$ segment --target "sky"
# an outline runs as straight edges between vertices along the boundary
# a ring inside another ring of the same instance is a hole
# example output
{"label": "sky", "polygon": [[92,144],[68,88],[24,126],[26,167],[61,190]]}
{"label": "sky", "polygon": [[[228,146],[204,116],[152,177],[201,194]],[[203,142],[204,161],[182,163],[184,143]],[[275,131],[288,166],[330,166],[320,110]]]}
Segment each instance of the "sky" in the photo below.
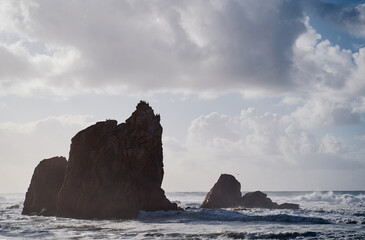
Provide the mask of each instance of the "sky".
{"label": "sky", "polygon": [[68,156],[71,139],[77,132],[97,122],[113,118],[123,123],[131,114],[140,100],[148,101],[155,112],[160,114],[163,128],[164,178],[162,187],[167,191],[209,191],[221,173],[233,174],[241,183],[242,191],[278,191],[365,190],[365,1],[271,1],[251,0],[243,1],[195,0],[169,1],[120,0],[89,1],[0,0],[0,192],[26,192],[34,169],[41,160],[55,156]]}

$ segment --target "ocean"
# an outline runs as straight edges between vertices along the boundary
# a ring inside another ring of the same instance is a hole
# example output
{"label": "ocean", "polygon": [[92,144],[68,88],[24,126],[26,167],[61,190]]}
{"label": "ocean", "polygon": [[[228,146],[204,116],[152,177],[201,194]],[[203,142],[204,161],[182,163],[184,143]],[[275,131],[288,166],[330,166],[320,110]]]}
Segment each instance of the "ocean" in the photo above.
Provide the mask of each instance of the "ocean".
{"label": "ocean", "polygon": [[274,201],[279,203],[290,202],[300,204],[300,210],[236,209],[200,209],[199,206],[207,193],[201,192],[172,192],[165,195],[185,210],[181,211],[170,211],[142,212],[138,218],[130,220],[83,220],[55,217],[31,216],[21,215],[25,194],[0,194],[0,239],[365,239],[365,191],[331,191],[327,192],[265,192]]}

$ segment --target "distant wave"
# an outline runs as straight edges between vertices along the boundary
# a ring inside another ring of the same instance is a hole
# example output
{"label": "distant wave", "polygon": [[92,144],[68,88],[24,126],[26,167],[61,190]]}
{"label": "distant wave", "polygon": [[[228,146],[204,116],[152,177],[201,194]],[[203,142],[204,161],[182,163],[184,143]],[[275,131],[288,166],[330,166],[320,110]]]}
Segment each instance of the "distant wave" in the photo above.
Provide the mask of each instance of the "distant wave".
{"label": "distant wave", "polygon": [[329,192],[316,192],[308,193],[302,196],[297,197],[294,199],[300,202],[307,201],[313,202],[315,201],[322,202],[337,203],[344,204],[359,203],[365,201],[365,194],[353,195],[355,194],[345,193],[338,193],[331,191],[327,191]]}

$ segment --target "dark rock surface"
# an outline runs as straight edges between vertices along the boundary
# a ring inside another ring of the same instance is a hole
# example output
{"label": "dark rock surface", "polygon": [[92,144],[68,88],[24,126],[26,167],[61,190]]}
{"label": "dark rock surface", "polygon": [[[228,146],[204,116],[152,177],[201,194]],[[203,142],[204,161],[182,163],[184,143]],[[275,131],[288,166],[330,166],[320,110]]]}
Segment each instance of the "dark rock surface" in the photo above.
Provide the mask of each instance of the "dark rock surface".
{"label": "dark rock surface", "polygon": [[227,174],[222,174],[216,183],[207,195],[200,207],[203,208],[232,208],[236,207],[253,208],[283,209],[299,209],[299,204],[288,203],[278,204],[274,202],[264,193],[260,191],[246,193],[242,198],[241,195],[241,184],[236,180],[234,176]]}
{"label": "dark rock surface", "polygon": [[241,199],[239,203],[240,206],[248,208],[264,208],[273,209],[278,208],[278,204],[273,202],[272,201],[271,199],[266,196],[268,195],[260,191],[256,191],[254,192],[249,192],[244,195]]}
{"label": "dark rock surface", "polygon": [[278,209],[299,209],[299,204],[289,203],[278,204],[274,202],[269,198],[268,199],[267,194],[266,194],[260,191],[257,191],[253,192],[249,192],[244,195],[241,199],[239,205],[243,207],[250,208],[259,208]]}
{"label": "dark rock surface", "polygon": [[289,209],[298,210],[299,208],[299,204],[289,203],[282,203],[284,204],[280,204],[278,207],[278,209]]}
{"label": "dark rock surface", "polygon": [[241,197],[241,183],[236,180],[234,176],[227,174],[222,174],[219,178],[217,182],[206,196],[205,200],[203,202],[200,207],[203,208],[224,208],[233,207],[237,206]]}
{"label": "dark rock surface", "polygon": [[48,216],[55,215],[57,208],[57,195],[60,189],[64,179],[65,175],[67,162],[66,158],[62,157],[55,157],[48,159],[42,160],[37,166],[34,171],[28,191],[27,191],[23,209],[22,214],[26,214],[28,215],[32,214]]}
{"label": "dark rock surface", "polygon": [[155,115],[148,103],[142,101],[137,105],[136,110],[126,122],[118,125],[116,120],[109,120],[97,123],[79,132],[72,140],[68,165],[64,182],[58,196],[58,216],[78,218],[130,218],[137,217],[140,210],[152,211],[157,210],[176,210],[178,206],[167,199],[161,187],[164,172],[163,168],[162,141],[162,129],[159,115]]}

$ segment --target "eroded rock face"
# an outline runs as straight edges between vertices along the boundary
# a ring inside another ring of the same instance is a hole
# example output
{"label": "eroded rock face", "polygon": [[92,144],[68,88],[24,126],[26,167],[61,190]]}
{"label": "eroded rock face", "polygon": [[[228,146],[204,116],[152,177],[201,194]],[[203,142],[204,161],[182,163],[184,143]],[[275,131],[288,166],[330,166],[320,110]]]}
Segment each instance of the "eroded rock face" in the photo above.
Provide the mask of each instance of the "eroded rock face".
{"label": "eroded rock face", "polygon": [[236,180],[234,176],[227,174],[222,174],[219,178],[217,182],[210,191],[207,195],[204,201],[200,207],[203,208],[223,208],[236,207],[238,204],[241,197],[241,184]]}
{"label": "eroded rock face", "polygon": [[72,140],[68,165],[64,182],[59,194],[57,216],[81,218],[131,218],[138,216],[140,210],[150,211],[155,210],[175,210],[178,206],[167,199],[161,186],[164,173],[163,168],[162,141],[161,143],[162,131],[159,115],[155,115],[151,107],[146,103],[141,101],[137,106],[136,110],[126,122],[118,125],[116,120],[109,120],[97,123],[79,132]]}
{"label": "eroded rock face", "polygon": [[66,158],[62,157],[55,157],[48,159],[42,160],[35,169],[32,177],[30,185],[27,191],[23,209],[22,214],[31,215],[31,214],[48,216],[55,215],[57,210],[57,196],[63,182],[65,175],[67,162]]}

